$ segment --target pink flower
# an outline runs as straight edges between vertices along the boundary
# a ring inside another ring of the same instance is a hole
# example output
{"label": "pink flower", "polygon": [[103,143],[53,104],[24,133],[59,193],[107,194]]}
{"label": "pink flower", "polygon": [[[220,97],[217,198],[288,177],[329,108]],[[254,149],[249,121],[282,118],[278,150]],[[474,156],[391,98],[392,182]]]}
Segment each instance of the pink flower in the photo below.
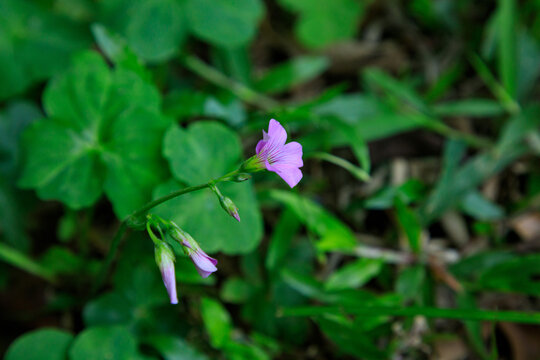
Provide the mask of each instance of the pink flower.
{"label": "pink flower", "polygon": [[209,256],[195,243],[191,244],[185,240],[181,243],[186,247],[187,252],[194,264],[199,275],[204,278],[208,277],[213,272],[217,271],[217,260]]}
{"label": "pink flower", "polygon": [[268,170],[276,173],[292,188],[297,185],[303,175],[299,168],[303,166],[302,154],[302,146],[297,142],[292,142],[285,144],[287,137],[287,133],[281,124],[273,118],[269,121],[268,134],[263,129],[263,139],[258,142],[256,146],[256,156],[259,166],[263,166]]}
{"label": "pink flower", "polygon": [[217,271],[217,260],[209,256],[202,250],[197,242],[186,232],[181,229],[178,225],[171,221],[170,223],[170,236],[181,244],[184,248],[185,253],[190,257],[194,264],[198,273],[204,278],[208,277],[213,272]]}
{"label": "pink flower", "polygon": [[176,285],[175,274],[174,262],[175,258],[172,249],[168,245],[163,242],[161,242],[156,245],[155,250],[155,259],[161,273],[164,284],[168,293],[171,304],[178,304]]}

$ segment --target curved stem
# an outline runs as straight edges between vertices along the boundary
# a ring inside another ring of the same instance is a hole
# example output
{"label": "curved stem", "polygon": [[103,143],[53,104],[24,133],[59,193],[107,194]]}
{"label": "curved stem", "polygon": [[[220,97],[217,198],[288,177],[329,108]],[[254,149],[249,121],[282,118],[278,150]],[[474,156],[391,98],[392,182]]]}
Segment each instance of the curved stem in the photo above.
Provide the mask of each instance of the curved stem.
{"label": "curved stem", "polygon": [[152,201],[148,203],[133,213],[128,217],[137,217],[143,215],[148,211],[164,202],[187,193],[203,189],[209,186],[209,182],[204,184],[201,184],[194,186],[184,188],[173,192],[169,194]]}
{"label": "curved stem", "polygon": [[238,172],[238,169],[227,174],[203,184],[187,187],[176,191],[149,202],[122,221],[111,243],[109,251],[92,290],[90,294],[94,295],[102,286],[106,279],[113,261],[116,256],[121,241],[128,227],[128,222],[133,219],[143,216],[151,209],[167,201],[182,195],[209,187],[217,183],[228,180]]}

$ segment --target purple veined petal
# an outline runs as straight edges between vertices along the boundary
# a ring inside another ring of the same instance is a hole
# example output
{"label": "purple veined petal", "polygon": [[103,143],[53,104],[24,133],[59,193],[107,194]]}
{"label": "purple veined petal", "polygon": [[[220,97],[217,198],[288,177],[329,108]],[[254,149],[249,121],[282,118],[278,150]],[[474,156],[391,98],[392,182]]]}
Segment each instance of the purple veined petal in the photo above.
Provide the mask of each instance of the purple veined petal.
{"label": "purple veined petal", "polygon": [[178,302],[176,286],[175,273],[174,266],[171,261],[171,263],[164,266],[160,269],[163,281],[169,296],[171,304],[177,304]]}
{"label": "purple veined petal", "polygon": [[275,172],[292,188],[297,185],[303,176],[301,170],[296,167],[287,164],[283,164],[277,163],[272,165],[267,162],[266,164],[267,170]]}
{"label": "purple veined petal", "polygon": [[209,276],[213,272],[217,271],[217,260],[210,257],[201,250],[199,251],[195,251],[190,254],[190,256],[197,270],[201,277],[205,278]]}
{"label": "purple veined petal", "polygon": [[269,140],[269,136],[267,132],[263,130],[262,131],[263,135],[263,139],[264,141],[268,141]]}
{"label": "purple veined petal", "polygon": [[267,143],[267,141],[263,139],[264,140],[261,140],[257,143],[255,151],[257,155],[258,154],[259,154]]}
{"label": "purple veined petal", "polygon": [[302,146],[297,142],[290,142],[282,147],[279,151],[271,155],[268,160],[273,166],[280,165],[284,165],[296,167],[302,167],[303,165],[302,154],[303,156]]}
{"label": "purple veined petal", "polygon": [[286,143],[287,135],[286,131],[280,123],[274,119],[271,119],[269,124],[267,146],[269,150],[282,147]]}

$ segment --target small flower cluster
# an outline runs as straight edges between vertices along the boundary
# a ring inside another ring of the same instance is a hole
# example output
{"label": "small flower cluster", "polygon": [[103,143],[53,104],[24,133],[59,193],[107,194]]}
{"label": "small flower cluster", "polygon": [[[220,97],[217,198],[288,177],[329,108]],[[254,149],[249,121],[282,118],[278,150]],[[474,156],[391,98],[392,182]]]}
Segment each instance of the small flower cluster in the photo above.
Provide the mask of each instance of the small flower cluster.
{"label": "small flower cluster", "polygon": [[[161,273],[163,281],[169,296],[171,304],[178,304],[174,266],[175,256],[171,247],[165,240],[165,234],[168,234],[170,238],[182,245],[184,252],[190,257],[194,264],[198,273],[204,278],[208,277],[212,273],[217,271],[217,260],[207,255],[193,238],[172,221],[167,221],[155,215],[147,215],[147,231],[155,246],[155,259]],[[158,231],[160,237],[156,236],[154,229]]]}
{"label": "small flower cluster", "polygon": [[[255,150],[256,154],[244,162],[239,169],[207,184],[216,195],[220,204],[227,213],[240,223],[240,218],[237,207],[230,198],[222,195],[216,184],[221,181],[231,181],[240,182],[250,179],[250,173],[266,170],[276,173],[292,188],[298,184],[302,177],[302,173],[299,168],[303,166],[302,154],[302,146],[296,142],[291,142],[286,144],[287,134],[282,125],[274,119],[270,119],[268,132],[263,131],[263,139],[258,142]],[[163,281],[172,304],[178,304],[174,266],[175,256],[171,247],[165,240],[165,234],[181,245],[185,252],[192,260],[199,274],[205,278],[217,270],[217,260],[207,255],[193,238],[172,221],[167,221],[154,215],[147,215],[146,228],[155,245],[155,258],[162,275]],[[155,235],[154,230],[160,234],[159,238]]]}

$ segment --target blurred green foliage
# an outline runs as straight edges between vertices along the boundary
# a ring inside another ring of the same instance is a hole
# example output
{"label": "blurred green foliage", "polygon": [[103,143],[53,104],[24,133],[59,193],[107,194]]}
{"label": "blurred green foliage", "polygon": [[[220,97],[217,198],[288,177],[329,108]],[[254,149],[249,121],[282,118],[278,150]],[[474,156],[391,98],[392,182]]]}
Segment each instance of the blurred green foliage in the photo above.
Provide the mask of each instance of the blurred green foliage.
{"label": "blurred green foliage", "polygon": [[[482,2],[459,0],[370,1],[338,0],[0,0],[0,254],[1,322],[8,324],[0,342],[6,359],[217,359],[358,358],[363,359],[440,357],[440,341],[448,338],[468,349],[470,358],[497,359],[501,335],[516,347],[498,321],[540,323],[538,309],[539,281],[540,109],[540,4],[537,0]],[[258,173],[246,182],[220,184],[220,190],[240,208],[240,224],[226,214],[208,189],[178,197],[153,209],[152,213],[177,223],[219,260],[219,271],[203,280],[177,245],[176,276],[181,300],[178,306],[169,306],[150,240],[140,232],[130,231],[117,255],[109,246],[119,222],[151,200],[226,174],[251,155],[270,118],[277,118],[304,150],[303,180],[293,191],[273,173]],[[109,253],[115,261],[104,288],[95,288]],[[435,322],[431,318],[459,319],[461,323]]]}

